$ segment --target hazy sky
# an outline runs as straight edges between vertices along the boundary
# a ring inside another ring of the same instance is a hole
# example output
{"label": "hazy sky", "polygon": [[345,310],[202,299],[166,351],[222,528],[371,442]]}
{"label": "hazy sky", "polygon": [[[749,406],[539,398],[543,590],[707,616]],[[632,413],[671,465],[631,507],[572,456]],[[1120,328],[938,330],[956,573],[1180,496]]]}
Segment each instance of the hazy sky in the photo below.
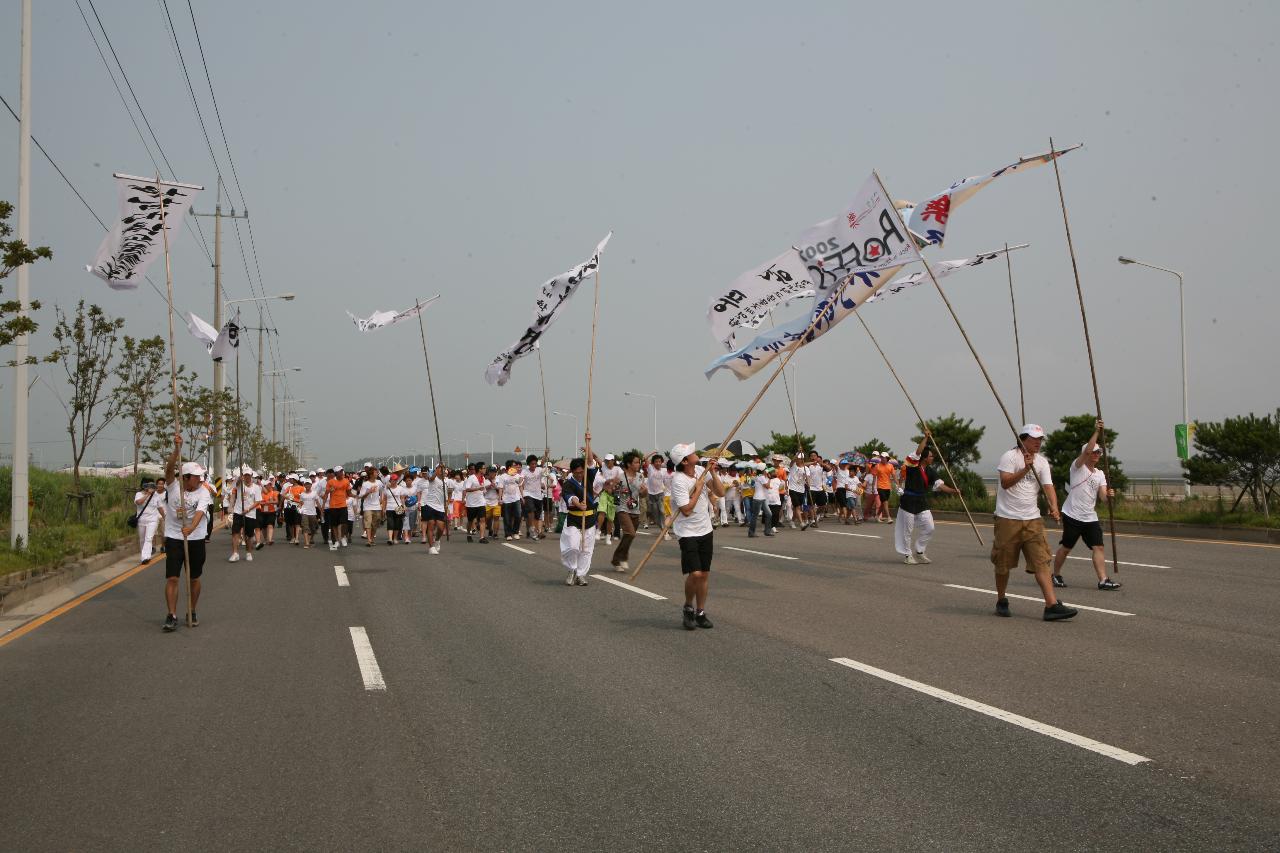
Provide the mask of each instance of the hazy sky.
{"label": "hazy sky", "polygon": [[[443,438],[481,448],[543,443],[537,359],[519,361],[506,388],[487,386],[483,368],[527,326],[537,285],[585,259],[607,230],[616,232],[603,258],[593,417],[595,443],[615,448],[652,444],[652,402],[623,396],[624,390],[658,394],[659,443],[719,441],[767,377],[703,379],[702,369],[721,353],[704,320],[710,295],[741,272],[783,250],[806,226],[839,213],[873,167],[894,197],[914,200],[1057,143],[1087,143],[1061,162],[1106,415],[1130,470],[1176,470],[1171,425],[1182,418],[1175,278],[1115,262],[1120,253],[1186,272],[1192,418],[1211,420],[1280,405],[1273,330],[1280,308],[1265,224],[1276,216],[1274,83],[1280,79],[1280,6],[1270,3],[883,4],[681,3],[611,4],[251,3],[195,2],[201,37],[254,228],[266,292],[300,294],[272,306],[283,366],[304,368],[290,379],[320,461],[435,448],[418,332],[412,323],[361,335],[344,314],[399,308],[441,292],[426,316]],[[1052,167],[999,180],[954,214],[939,261],[1026,241],[1014,261],[1029,418],[1052,428],[1061,415],[1093,409],[1087,362]],[[105,221],[115,215],[111,172],[155,172],[72,0],[34,4],[33,132]],[[856,322],[848,322],[796,356],[799,424],[830,455],[874,435],[906,452],[912,413]],[[864,313],[927,416],[955,411],[988,426],[982,471],[1011,440],[995,402],[936,293],[926,285]],[[85,272],[103,231],[34,149],[32,241],[53,247],[55,259],[32,268],[32,295],[45,303],[32,352],[48,352],[55,304],[96,301],[139,336],[164,331],[165,304],[150,287],[115,293]],[[157,2],[96,0],[97,10],[178,178],[210,187],[196,207],[211,210],[216,174]],[[944,285],[1017,419],[1018,398],[1005,268],[994,264],[954,275]],[[584,413],[592,294],[584,287],[543,340],[550,409]],[[59,370],[42,366],[32,393],[31,435],[46,466],[67,461]],[[198,242],[185,232],[173,256],[177,305],[212,320],[212,269]],[[224,176],[230,178],[185,2],[167,0]],[[0,3],[0,93],[17,109],[20,3]],[[781,382],[771,388],[740,434],[755,440],[792,427]],[[0,198],[16,200],[18,123],[2,113]],[[251,295],[234,230],[223,235],[226,298]],[[120,460],[127,428],[112,426],[87,458]],[[207,357],[178,321],[178,357],[211,376]],[[4,372],[0,441],[12,438],[12,371]],[[572,421],[551,417],[552,447],[564,453]],[[246,349],[240,369],[245,397],[254,397],[254,361]]]}

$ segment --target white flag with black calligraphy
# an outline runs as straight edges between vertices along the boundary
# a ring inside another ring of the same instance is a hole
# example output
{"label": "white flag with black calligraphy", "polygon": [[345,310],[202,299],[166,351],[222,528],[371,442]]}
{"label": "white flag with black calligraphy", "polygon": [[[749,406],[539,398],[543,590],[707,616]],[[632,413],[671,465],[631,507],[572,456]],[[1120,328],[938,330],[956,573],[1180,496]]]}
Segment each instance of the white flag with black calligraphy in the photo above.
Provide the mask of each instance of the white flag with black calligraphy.
{"label": "white flag with black calligraphy", "polygon": [[1082,147],[1082,143],[1070,147],[1021,158],[1015,162],[989,173],[970,177],[957,181],[945,190],[935,194],[921,203],[904,208],[901,212],[909,230],[925,245],[943,245],[950,217],[954,209],[966,201],[997,178],[1020,171],[1024,171],[1051,162],[1056,158]]}
{"label": "white flag with black calligraphy", "polygon": [[214,327],[192,312],[188,312],[185,316],[186,324],[191,334],[203,345],[207,352],[211,353],[219,333]]}
{"label": "white flag with black calligraphy", "polygon": [[589,260],[545,282],[540,288],[535,303],[534,321],[513,345],[497,355],[486,369],[485,378],[490,384],[505,385],[510,377],[512,367],[515,361],[533,351],[539,339],[556,318],[564,305],[572,296],[582,282],[596,274],[599,264],[599,258],[612,235],[612,230],[600,242]]}
{"label": "white flag with black calligraphy", "polygon": [[[184,218],[197,192],[203,188],[198,186],[116,174],[119,214],[115,223],[99,247],[93,264],[86,266],[87,271],[100,278],[114,289],[133,289],[137,287],[150,264],[164,252],[166,231],[170,248],[174,245]],[[164,225],[162,230],[162,205]]]}
{"label": "white flag with black calligraphy", "polygon": [[375,311],[367,318],[359,318],[347,311],[346,312],[361,333],[389,326],[410,318],[417,317],[426,306],[440,298],[440,293],[429,299],[418,303],[414,306],[399,312],[389,311]]}
{"label": "white flag with black calligraphy", "polygon": [[210,350],[213,361],[219,362],[232,357],[236,352],[240,343],[240,335],[241,327],[239,310],[236,314],[226,322],[218,334]]}
{"label": "white flag with black calligraphy", "polygon": [[740,329],[757,329],[773,310],[787,304],[794,299],[813,296],[815,291],[807,269],[796,250],[790,249],[780,255],[744,273],[732,282],[726,291],[713,297],[706,313],[713,337],[728,350],[735,349]]}
{"label": "white flag with black calligraphy", "polygon": [[863,185],[844,216],[821,223],[806,231],[797,247],[816,285],[816,304],[814,308],[788,322],[759,335],[746,345],[717,359],[704,372],[709,379],[718,369],[729,369],[741,380],[756,373],[797,340],[804,346],[826,333],[893,278],[906,263],[920,259],[915,243],[908,239],[890,199],[885,194],[874,172]]}
{"label": "white flag with black calligraphy", "polygon": [[[1029,243],[1017,245],[967,258],[931,263],[930,266],[936,278],[941,279],[961,269],[975,267],[996,259],[1009,252],[1028,247]],[[867,303],[877,302],[902,291],[928,280],[928,273],[922,270],[895,279],[867,299]]]}

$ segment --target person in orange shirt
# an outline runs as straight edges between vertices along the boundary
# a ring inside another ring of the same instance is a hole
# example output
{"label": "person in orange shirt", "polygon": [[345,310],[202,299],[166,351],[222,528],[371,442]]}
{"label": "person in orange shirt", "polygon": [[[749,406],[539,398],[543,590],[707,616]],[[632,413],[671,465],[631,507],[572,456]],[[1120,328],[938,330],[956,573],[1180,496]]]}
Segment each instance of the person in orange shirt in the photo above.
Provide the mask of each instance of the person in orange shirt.
{"label": "person in orange shirt", "polygon": [[329,551],[337,550],[339,546],[349,547],[350,525],[347,508],[347,503],[351,490],[351,483],[341,465],[334,468],[334,476],[327,481],[324,495],[326,508],[325,513],[329,531]]}
{"label": "person in orange shirt", "polygon": [[870,468],[876,477],[876,485],[879,501],[876,519],[883,523],[894,523],[890,511],[890,497],[892,490],[893,479],[896,472],[895,467],[889,462],[887,457],[882,457],[879,461],[874,463]]}
{"label": "person in orange shirt", "polygon": [[276,524],[280,498],[280,493],[277,488],[274,478],[269,477],[264,480],[262,501],[259,506],[259,529],[265,536],[266,545],[270,546],[274,544],[274,531]]}

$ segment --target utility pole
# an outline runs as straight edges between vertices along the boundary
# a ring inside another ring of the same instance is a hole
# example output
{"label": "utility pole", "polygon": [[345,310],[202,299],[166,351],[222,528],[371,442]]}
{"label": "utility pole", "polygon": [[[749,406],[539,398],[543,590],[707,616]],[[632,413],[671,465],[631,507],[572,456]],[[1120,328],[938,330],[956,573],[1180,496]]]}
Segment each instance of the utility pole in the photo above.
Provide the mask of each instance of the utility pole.
{"label": "utility pole", "polygon": [[[11,548],[25,550],[29,544],[29,491],[28,374],[26,362],[28,355],[28,335],[24,332],[15,339],[14,408],[11,508]],[[31,128],[31,40],[32,0],[22,0],[22,13],[20,59],[19,167],[16,238],[25,243],[30,239],[30,150]],[[30,304],[28,264],[22,264],[16,270],[16,284],[19,307],[17,317],[25,316]]]}
{"label": "utility pole", "polygon": [[[258,334],[257,375],[257,408],[256,423],[258,434],[262,433],[262,401],[264,370],[263,369],[264,333],[278,334],[278,329],[262,326],[262,306],[259,304],[259,327],[242,327],[243,330],[256,330]],[[276,371],[274,375],[279,375],[280,371]]]}
{"label": "utility pole", "polygon": [[[203,214],[190,210],[192,216],[214,217],[215,221],[215,239],[213,269],[214,273],[214,326],[220,333],[223,325],[223,306],[221,280],[221,222],[224,218],[237,219],[248,219],[247,210],[238,215],[233,207],[230,214],[222,214],[220,201],[222,182],[220,177],[217,182],[217,197],[214,214]],[[226,469],[226,452],[224,434],[224,426],[220,414],[215,414],[213,427],[212,460],[213,469],[210,480],[223,476]],[[224,367],[220,361],[213,364],[213,389],[218,398],[225,387]]]}

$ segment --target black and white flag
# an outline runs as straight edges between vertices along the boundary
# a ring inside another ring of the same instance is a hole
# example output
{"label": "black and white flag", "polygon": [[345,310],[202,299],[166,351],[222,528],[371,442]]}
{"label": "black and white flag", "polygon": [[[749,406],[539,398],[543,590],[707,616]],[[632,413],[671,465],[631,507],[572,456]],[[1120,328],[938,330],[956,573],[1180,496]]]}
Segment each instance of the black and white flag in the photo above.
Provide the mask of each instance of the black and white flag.
{"label": "black and white flag", "polygon": [[211,351],[213,361],[218,362],[233,356],[238,348],[240,341],[240,315],[238,309],[236,314],[224,324],[212,346]]}
{"label": "black and white flag", "polygon": [[596,274],[601,253],[612,235],[611,230],[597,246],[593,255],[589,260],[547,281],[541,286],[535,302],[535,313],[533,322],[517,341],[510,347],[497,355],[485,371],[485,378],[490,384],[505,385],[510,377],[511,369],[515,361],[533,351],[538,340],[555,319],[563,306],[572,296],[582,282]]}
{"label": "black and white flag", "polygon": [[[87,271],[100,278],[114,289],[135,289],[152,261],[164,253],[165,231],[171,248],[200,186],[116,174],[119,209],[119,216],[97,251],[93,265],[86,266]],[[161,226],[162,210],[165,223]]]}

